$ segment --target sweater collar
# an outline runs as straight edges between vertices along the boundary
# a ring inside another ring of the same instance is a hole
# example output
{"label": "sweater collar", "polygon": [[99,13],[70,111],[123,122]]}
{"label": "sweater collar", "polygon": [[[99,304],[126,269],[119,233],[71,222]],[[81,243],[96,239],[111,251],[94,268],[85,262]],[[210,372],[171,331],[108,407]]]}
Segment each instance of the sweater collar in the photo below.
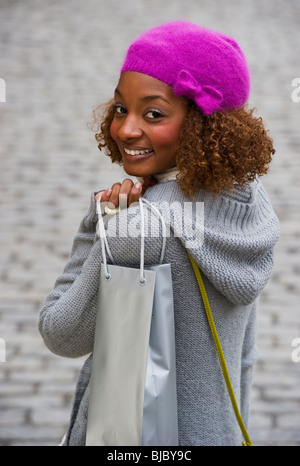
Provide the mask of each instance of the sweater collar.
{"label": "sweater collar", "polygon": [[[178,167],[175,166],[163,172],[158,173],[154,175],[155,179],[159,182],[157,183],[162,183],[166,181],[175,180],[176,180],[176,176],[181,172],[176,168]],[[143,178],[141,177],[137,177],[138,180],[142,183],[143,183]]]}

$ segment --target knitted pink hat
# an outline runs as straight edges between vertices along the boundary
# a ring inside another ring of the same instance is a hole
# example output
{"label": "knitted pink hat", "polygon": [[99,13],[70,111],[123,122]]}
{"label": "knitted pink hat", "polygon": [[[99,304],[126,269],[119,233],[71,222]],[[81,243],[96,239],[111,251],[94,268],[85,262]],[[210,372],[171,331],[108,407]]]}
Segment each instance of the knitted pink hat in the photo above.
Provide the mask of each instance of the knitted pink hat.
{"label": "knitted pink hat", "polygon": [[121,72],[130,71],[136,71],[153,77],[167,84],[173,88],[175,95],[184,96],[195,101],[204,113],[208,115],[216,111],[224,111],[244,106],[248,99],[250,87],[250,79],[248,67],[243,53],[238,45],[233,39],[222,34],[185,21],[175,21],[151,29],[144,33],[132,43],[128,50]]}

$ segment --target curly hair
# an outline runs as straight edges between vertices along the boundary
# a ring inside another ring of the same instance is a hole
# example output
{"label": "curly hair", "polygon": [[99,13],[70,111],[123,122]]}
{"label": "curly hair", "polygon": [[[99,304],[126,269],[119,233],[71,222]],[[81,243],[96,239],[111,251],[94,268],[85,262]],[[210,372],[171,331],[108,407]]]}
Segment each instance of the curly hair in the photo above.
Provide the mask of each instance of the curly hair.
{"label": "curly hair", "polygon": [[[240,108],[224,112],[216,112],[211,115],[204,115],[193,101],[188,102],[188,112],[180,135],[176,153],[176,164],[179,171],[177,178],[184,194],[192,198],[201,188],[219,195],[225,190],[233,191],[236,185],[247,185],[257,177],[266,174],[275,151],[272,140],[268,135],[263,123],[262,118],[258,118],[253,115],[255,109]],[[95,136],[100,150],[105,149],[105,153],[110,157],[112,162],[122,165],[122,157],[115,142],[110,135],[110,127],[113,120],[115,111],[113,105],[113,100],[96,108],[93,113],[95,128]]]}

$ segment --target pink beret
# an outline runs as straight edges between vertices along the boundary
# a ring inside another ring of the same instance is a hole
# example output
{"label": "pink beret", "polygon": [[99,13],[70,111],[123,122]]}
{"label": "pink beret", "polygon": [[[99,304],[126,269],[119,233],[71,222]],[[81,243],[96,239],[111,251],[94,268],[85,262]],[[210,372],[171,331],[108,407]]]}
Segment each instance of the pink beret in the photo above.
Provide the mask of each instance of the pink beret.
{"label": "pink beret", "polygon": [[250,84],[250,75],[244,54],[234,39],[217,32],[199,26],[189,22],[181,21],[177,21],[161,25],[145,32],[130,45],[125,60],[121,69],[121,73],[128,71],[136,71],[153,77],[167,84],[173,88],[175,95],[184,96],[195,101],[199,108],[208,115],[216,111],[225,111],[235,108],[243,107],[249,98]]}

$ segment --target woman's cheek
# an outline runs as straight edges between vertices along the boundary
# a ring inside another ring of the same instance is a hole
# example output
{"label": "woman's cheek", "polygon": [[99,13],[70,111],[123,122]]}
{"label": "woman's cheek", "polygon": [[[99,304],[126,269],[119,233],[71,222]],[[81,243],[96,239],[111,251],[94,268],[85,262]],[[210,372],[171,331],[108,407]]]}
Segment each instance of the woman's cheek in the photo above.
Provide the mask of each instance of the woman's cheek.
{"label": "woman's cheek", "polygon": [[156,142],[162,147],[171,147],[177,144],[177,143],[179,139],[180,131],[181,127],[176,125],[170,125],[164,127],[158,131],[157,130],[156,137]]}

